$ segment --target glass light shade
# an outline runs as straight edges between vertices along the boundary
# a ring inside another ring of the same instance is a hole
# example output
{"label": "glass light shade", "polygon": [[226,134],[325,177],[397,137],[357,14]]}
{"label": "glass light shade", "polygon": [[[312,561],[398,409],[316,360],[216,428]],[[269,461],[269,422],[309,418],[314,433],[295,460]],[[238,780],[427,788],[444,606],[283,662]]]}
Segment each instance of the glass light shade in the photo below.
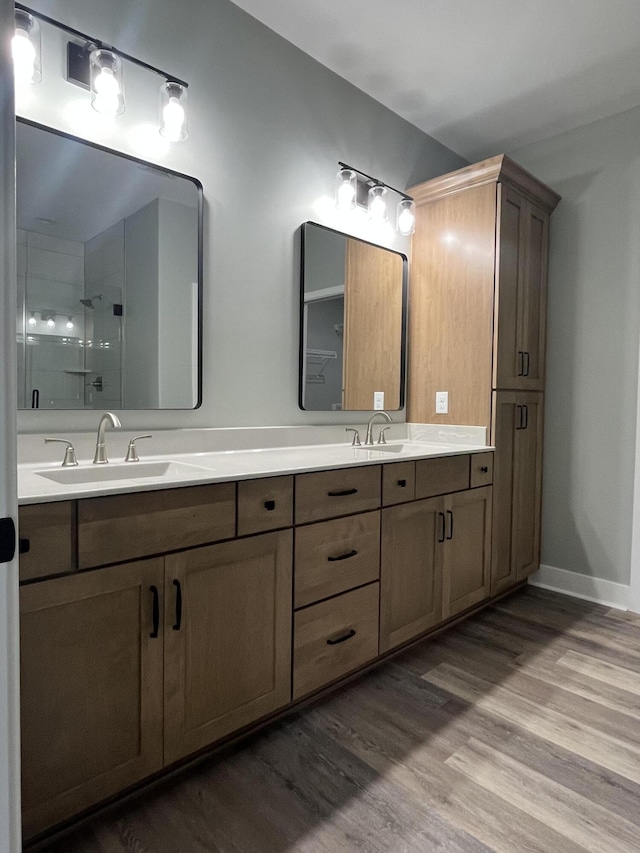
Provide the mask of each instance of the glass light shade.
{"label": "glass light shade", "polygon": [[40,31],[36,17],[22,10],[15,10],[15,33],[12,40],[12,51],[15,83],[19,86],[39,83],[41,79],[41,60]]}
{"label": "glass light shade", "polygon": [[184,141],[188,136],[188,93],[187,88],[175,82],[167,81],[160,87],[160,134],[170,142]]}
{"label": "glass light shade", "polygon": [[357,197],[357,178],[356,174],[353,170],[346,168],[341,168],[338,172],[336,178],[336,207],[340,210],[345,211],[355,209]]}
{"label": "glass light shade", "polygon": [[74,325],[73,320],[71,316],[70,317],[69,315],[68,320],[66,323],[66,328],[69,332],[70,331],[74,329]]}
{"label": "glass light shade", "polygon": [[375,223],[382,223],[386,222],[388,217],[387,212],[386,198],[387,192],[387,188],[381,185],[377,185],[370,188],[368,195],[368,212],[370,220]]}
{"label": "glass light shade", "polygon": [[415,231],[415,202],[411,199],[405,198],[398,203],[397,208],[396,226],[399,233],[403,236],[411,236]]}
{"label": "glass light shade", "polygon": [[115,116],[123,113],[125,108],[124,99],[124,84],[122,63],[119,57],[111,51],[100,48],[90,52],[90,72],[91,104],[94,110],[106,116]]}
{"label": "glass light shade", "polygon": [[37,320],[34,312],[31,312],[31,314],[28,320],[28,325],[33,328],[37,325]]}
{"label": "glass light shade", "polygon": [[55,322],[54,318],[50,316],[48,319],[46,324],[48,329],[54,329],[55,327]]}

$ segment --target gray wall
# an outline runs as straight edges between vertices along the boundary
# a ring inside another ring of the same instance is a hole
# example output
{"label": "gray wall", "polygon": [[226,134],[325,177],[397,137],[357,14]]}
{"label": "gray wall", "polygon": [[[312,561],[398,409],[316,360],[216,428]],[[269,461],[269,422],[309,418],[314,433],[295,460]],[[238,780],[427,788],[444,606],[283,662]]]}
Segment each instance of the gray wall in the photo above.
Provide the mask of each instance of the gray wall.
{"label": "gray wall", "polygon": [[640,109],[635,109],[511,153],[515,159],[559,192],[563,198],[552,219],[548,321],[548,349],[543,506],[542,563],[624,584],[629,584],[637,403],[640,303]]}
{"label": "gray wall", "polygon": [[[464,165],[461,159],[273,33],[226,0],[135,0],[35,0],[34,8],[181,77],[190,83],[190,139],[155,160],[201,179],[205,196],[205,281],[204,402],[198,412],[127,413],[123,422],[132,427],[335,423],[360,420],[357,415],[300,412],[297,405],[298,342],[298,228],[306,219],[341,228],[331,201],[339,158],[400,188]],[[19,417],[22,431],[91,427],[96,416],[25,412]],[[141,151],[116,130],[89,128],[93,138],[133,154]],[[37,108],[48,122],[70,130],[68,115],[55,110],[55,96]],[[127,92],[130,107],[114,126],[124,128],[134,120],[136,71],[130,71]],[[386,243],[406,253],[409,240],[392,237]],[[53,56],[48,67],[59,77],[63,59]],[[154,120],[158,94],[154,94],[152,106],[139,106]],[[61,97],[83,93],[60,82]],[[363,227],[357,234],[380,243],[380,239]]]}

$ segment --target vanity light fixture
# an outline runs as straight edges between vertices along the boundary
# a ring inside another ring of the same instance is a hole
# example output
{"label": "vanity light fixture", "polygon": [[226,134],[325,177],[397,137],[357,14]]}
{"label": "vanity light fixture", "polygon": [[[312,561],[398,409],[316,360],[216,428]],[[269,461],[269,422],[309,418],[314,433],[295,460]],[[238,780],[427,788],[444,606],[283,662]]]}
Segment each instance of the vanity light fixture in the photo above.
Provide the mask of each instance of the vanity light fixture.
{"label": "vanity light fixture", "polygon": [[177,82],[169,80],[160,86],[160,134],[171,142],[183,141],[188,135],[187,114],[188,92],[185,86]]}
{"label": "vanity light fixture", "polygon": [[49,315],[49,316],[46,322],[47,328],[51,330],[55,329],[55,324],[54,315]]}
{"label": "vanity light fixture", "polygon": [[28,325],[33,328],[37,325],[37,321],[35,316],[35,312],[32,311],[28,320]]}
{"label": "vanity light fixture", "polygon": [[41,78],[40,63],[40,22],[48,24],[68,34],[72,38],[67,43],[67,64],[66,79],[71,83],[91,91],[91,106],[102,115],[117,116],[125,111],[124,87],[124,67],[126,63],[132,63],[163,78],[164,101],[161,105],[159,131],[169,141],[180,141],[187,138],[187,83],[149,64],[45,15],[36,12],[21,3],[16,3],[16,32],[13,42],[14,65],[16,81],[30,78],[28,82],[39,82]]}
{"label": "vanity light fixture", "polygon": [[365,173],[339,161],[339,169],[336,180],[336,207],[340,210],[348,210],[363,207],[367,209],[371,222],[377,224],[385,223],[388,219],[387,202],[388,191],[401,197],[396,210],[396,230],[403,236],[409,236],[415,232],[415,204],[413,198],[401,191]]}
{"label": "vanity light fixture", "polygon": [[39,83],[41,79],[41,65],[40,32],[37,20],[29,11],[16,7],[15,14],[15,33],[12,40],[12,51],[14,70],[14,74],[16,85],[25,85]]}
{"label": "vanity light fixture", "polygon": [[69,316],[66,324],[66,328],[68,331],[72,331],[75,327],[74,328],[73,317]]}

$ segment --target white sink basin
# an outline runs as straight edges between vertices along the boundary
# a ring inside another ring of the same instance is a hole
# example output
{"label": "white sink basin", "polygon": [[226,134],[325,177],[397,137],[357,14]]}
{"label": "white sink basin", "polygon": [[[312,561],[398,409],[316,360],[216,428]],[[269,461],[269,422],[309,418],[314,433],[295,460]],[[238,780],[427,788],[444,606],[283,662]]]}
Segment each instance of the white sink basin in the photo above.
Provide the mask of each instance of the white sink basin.
{"label": "white sink basin", "polygon": [[140,462],[121,464],[108,463],[104,465],[91,465],[87,467],[74,467],[34,472],[40,476],[60,484],[66,484],[101,483],[118,480],[136,480],[150,478],[182,478],[199,473],[211,472],[212,468],[205,468],[185,463],[184,462]]}
{"label": "white sink basin", "polygon": [[377,451],[385,453],[399,453],[406,450],[414,450],[417,448],[404,444],[394,444],[380,445],[377,444],[373,445],[362,446],[357,448],[359,450],[365,450],[369,452],[373,451]]}

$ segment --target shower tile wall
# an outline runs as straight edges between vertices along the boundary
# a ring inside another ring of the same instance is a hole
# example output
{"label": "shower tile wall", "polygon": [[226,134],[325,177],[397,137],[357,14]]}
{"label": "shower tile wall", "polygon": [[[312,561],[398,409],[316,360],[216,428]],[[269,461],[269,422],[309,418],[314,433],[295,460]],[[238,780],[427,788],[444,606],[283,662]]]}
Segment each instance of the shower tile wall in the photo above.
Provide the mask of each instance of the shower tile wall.
{"label": "shower tile wall", "polygon": [[[83,310],[79,300],[84,297],[84,245],[80,243],[30,231],[18,230],[18,305],[25,305],[26,349],[22,343],[22,315],[18,316],[19,330],[19,404],[31,407],[33,389],[39,390],[39,408],[82,408],[84,404],[84,375],[79,372],[84,366],[82,341],[84,334]],[[47,318],[53,319],[54,328],[47,327]],[[73,329],[67,329],[68,322],[73,323]]]}
{"label": "shower tile wall", "polygon": [[88,298],[99,295],[103,298],[94,300],[94,310],[86,310],[87,335],[86,366],[91,371],[86,381],[91,382],[102,376],[102,390],[87,385],[86,407],[91,408],[120,408],[122,404],[122,317],[114,315],[114,304],[122,304],[124,299],[125,264],[124,257],[124,221],[121,220],[84,244],[85,271],[85,291]]}

